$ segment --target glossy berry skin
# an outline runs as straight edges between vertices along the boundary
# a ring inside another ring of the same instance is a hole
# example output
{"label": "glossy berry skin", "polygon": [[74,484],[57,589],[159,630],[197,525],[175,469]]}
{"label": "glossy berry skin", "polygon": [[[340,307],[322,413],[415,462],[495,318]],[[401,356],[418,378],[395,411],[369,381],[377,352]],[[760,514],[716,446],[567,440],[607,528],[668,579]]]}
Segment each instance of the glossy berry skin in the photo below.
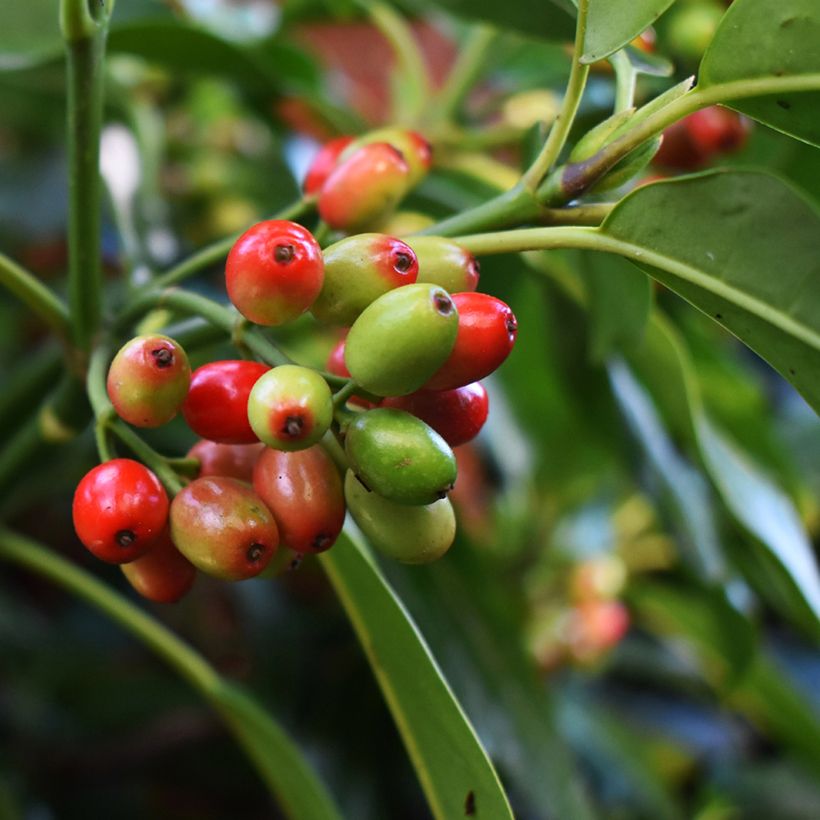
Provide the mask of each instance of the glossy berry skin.
{"label": "glossy berry skin", "polygon": [[738,151],[745,145],[751,125],[745,118],[730,110],[719,106],[711,106],[694,113],[666,129],[663,134],[663,140],[654,160],[655,165],[684,171],[696,170],[705,166],[717,155]]}
{"label": "glossy berry skin", "polygon": [[343,150],[340,161],[344,161],[362,146],[375,143],[387,143],[400,152],[410,169],[409,182],[410,186],[414,186],[425,176],[432,166],[433,154],[433,147],[419,132],[405,129],[388,127],[372,131],[356,139],[350,146]]}
{"label": "glossy berry skin", "polygon": [[332,228],[352,233],[363,231],[373,226],[390,213],[404,196],[410,186],[410,169],[401,152],[387,143],[379,142],[363,146],[337,165],[322,187],[318,202],[318,214]]}
{"label": "glossy berry skin", "polygon": [[248,400],[248,417],[252,428],[259,439],[274,449],[289,451],[306,449],[319,441],[329,427],[333,416],[332,394],[325,380],[314,370],[293,365],[283,365],[270,370],[256,382]]}
{"label": "glossy berry skin", "polygon": [[431,503],[445,496],[453,487],[456,477],[456,463],[454,454],[444,439],[430,427],[419,419],[403,411],[389,408],[379,408],[358,414],[345,431],[345,451],[350,467],[365,486],[383,497],[398,504],[418,505]]}
{"label": "glossy berry skin", "polygon": [[267,448],[254,467],[253,486],[273,515],[279,530],[281,545],[299,553],[318,553],[328,550],[335,542],[344,524],[345,506],[341,478],[332,459],[319,444],[297,452],[284,452]]}
{"label": "glossy berry skin", "polygon": [[[346,337],[343,337],[335,344],[328,357],[325,368],[328,373],[346,378],[350,378],[350,374],[344,361]],[[347,403],[368,409],[376,406],[374,403],[357,396],[351,396]]]}
{"label": "glossy berry skin", "polygon": [[166,492],[154,473],[138,462],[128,459],[115,459],[95,467],[85,475],[76,488],[72,510],[74,527],[80,540],[95,556],[108,563],[121,564],[135,560],[148,551],[165,526],[168,518],[169,502]]}
{"label": "glossy berry skin", "polygon": [[403,241],[393,237],[376,233],[365,233],[346,238],[326,248],[324,252],[325,276],[323,288],[310,311],[322,323],[350,326],[364,310],[380,296],[396,288],[415,283],[419,272],[418,260],[412,249]]}
{"label": "glossy berry skin", "polygon": [[449,390],[477,381],[491,374],[502,364],[513,348],[517,334],[517,322],[511,309],[501,300],[483,293],[459,293],[452,296],[459,315],[457,336],[450,355],[433,377],[425,383],[424,388],[431,390]]}
{"label": "glossy berry skin", "polygon": [[196,569],[177,549],[172,542],[169,534],[166,529],[158,538],[147,553],[133,562],[122,565],[121,570],[130,584],[142,597],[157,603],[174,603],[180,600],[190,589],[195,581]]}
{"label": "glossy berry skin", "polygon": [[345,348],[345,363],[352,376],[365,390],[378,396],[396,396],[409,394],[420,388],[441,367],[453,348],[459,323],[454,301],[445,290],[435,285],[418,283],[387,292],[364,310],[348,332]]}
{"label": "glossy berry skin", "polygon": [[190,367],[186,353],[178,343],[168,337],[157,335],[144,335],[133,338],[118,351],[109,368],[106,386],[108,395],[118,415],[130,424],[144,428],[154,428],[166,423],[176,415],[187,395],[191,374]]}
{"label": "glossy berry skin", "polygon": [[260,377],[270,370],[269,366],[254,361],[238,360],[226,360],[208,363],[196,369],[192,375],[188,394],[182,409],[186,421],[191,429],[202,438],[225,444],[249,444],[259,440],[249,425],[247,409],[248,399],[253,386]]}
{"label": "glossy berry skin", "polygon": [[200,440],[187,453],[187,458],[194,458],[199,460],[200,466],[197,477],[214,476],[229,477],[251,483],[254,465],[264,450],[264,444],[258,441],[254,444],[235,445],[231,444],[222,444],[207,440]]}
{"label": "glossy berry skin", "polygon": [[486,421],[489,408],[487,392],[480,383],[476,382],[452,390],[440,391],[418,391],[407,396],[386,398],[382,401],[381,406],[405,411],[422,420],[440,435],[452,448],[472,440],[478,434]]}
{"label": "glossy berry skin", "polygon": [[324,265],[320,246],[308,230],[293,222],[282,220],[267,220],[254,225],[237,240],[229,253],[226,265],[226,285],[229,298],[243,316],[253,322],[268,326],[277,326],[297,318],[309,308],[321,290],[324,277]]}
{"label": "glossy berry skin", "polygon": [[181,553],[197,568],[208,575],[226,580],[236,581],[254,577],[264,570],[277,549],[279,539],[276,524],[270,512],[253,489],[242,482],[226,477],[204,477],[195,480],[176,495],[170,509],[171,538]]}
{"label": "glossy berry skin", "polygon": [[334,169],[341,154],[355,139],[350,136],[343,136],[330,140],[323,145],[317,153],[312,162],[303,182],[303,190],[305,194],[314,194],[319,192],[327,178]]}
{"label": "glossy berry skin", "polygon": [[428,505],[408,506],[394,503],[366,489],[351,471],[347,471],[345,482],[345,496],[349,510],[356,523],[371,544],[387,556],[404,563],[413,564],[423,564],[436,560],[444,555],[453,543],[456,530],[455,516],[449,498],[444,498]]}
{"label": "glossy berry skin", "polygon": [[472,291],[476,290],[479,281],[480,265],[473,255],[451,240],[443,237],[423,236],[407,238],[407,243],[413,250],[418,258],[419,270],[418,281],[436,284],[442,287],[450,293]]}

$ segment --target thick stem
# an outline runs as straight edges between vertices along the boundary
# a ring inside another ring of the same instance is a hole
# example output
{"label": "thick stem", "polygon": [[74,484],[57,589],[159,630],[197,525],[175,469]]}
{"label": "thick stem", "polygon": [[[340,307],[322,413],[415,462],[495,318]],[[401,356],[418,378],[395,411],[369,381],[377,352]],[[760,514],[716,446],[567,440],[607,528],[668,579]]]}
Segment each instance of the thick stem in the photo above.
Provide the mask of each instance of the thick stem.
{"label": "thick stem", "polygon": [[541,151],[522,178],[523,184],[530,190],[536,190],[559,156],[565,144],[580,104],[589,71],[589,66],[581,64],[580,59],[583,52],[589,0],[578,0],[578,9],[575,40],[571,71],[561,108],[553,124],[546,142]]}
{"label": "thick stem", "polygon": [[81,350],[88,350],[99,326],[102,306],[102,272],[100,256],[101,230],[101,191],[99,167],[99,148],[104,88],[104,61],[107,19],[100,23],[94,21],[86,0],[62,0],[62,16],[67,52],[68,145],[69,167],[69,295],[73,341]]}
{"label": "thick stem", "polygon": [[64,338],[69,335],[70,322],[68,310],[63,301],[37,279],[34,275],[10,258],[0,252],[0,285],[15,295],[46,323],[55,333]]}
{"label": "thick stem", "polygon": [[455,237],[456,242],[474,255],[484,255],[564,248],[581,248],[595,250],[603,250],[604,240],[597,228],[580,226],[565,227],[529,228],[507,231],[460,236]]}

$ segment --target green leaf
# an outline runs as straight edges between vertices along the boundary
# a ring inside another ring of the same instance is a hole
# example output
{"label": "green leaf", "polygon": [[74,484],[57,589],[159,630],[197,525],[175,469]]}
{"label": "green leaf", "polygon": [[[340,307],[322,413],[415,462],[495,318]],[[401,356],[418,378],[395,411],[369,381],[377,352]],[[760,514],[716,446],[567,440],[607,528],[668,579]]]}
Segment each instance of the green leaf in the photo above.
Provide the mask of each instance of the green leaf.
{"label": "green leaf", "polygon": [[584,254],[582,271],[587,291],[587,303],[590,319],[590,350],[593,360],[601,361],[614,350],[629,348],[641,343],[649,317],[652,299],[651,283],[648,277],[635,275],[634,267],[624,260],[617,257],[598,254]]}
{"label": "green leaf", "polygon": [[494,24],[503,30],[512,29],[528,35],[554,40],[573,40],[575,27],[574,20],[575,10],[570,0],[509,0],[501,4],[495,0],[412,0],[412,5],[422,9],[442,9],[454,15],[468,19],[485,21]]}
{"label": "green leaf", "polygon": [[586,33],[581,61],[585,63],[591,63],[606,57],[623,47],[642,32],[667,10],[674,0],[589,0],[589,7]]}
{"label": "green leaf", "polygon": [[[787,134],[820,147],[820,8],[816,0],[735,0],[725,14],[701,63],[699,74],[699,88],[704,89],[745,80],[753,93],[756,81],[765,81],[767,93],[730,102],[730,106]],[[800,92],[790,90],[796,82],[802,87]],[[778,83],[782,83],[783,91],[777,90]]]}
{"label": "green leaf", "polygon": [[26,2],[0,2],[0,70],[13,70],[27,68],[40,62],[44,55],[52,56],[62,50],[62,39],[59,26],[59,5],[57,0],[26,0]]}
{"label": "green leaf", "polygon": [[780,179],[752,171],[716,172],[641,187],[620,202],[599,229],[605,238],[613,240],[600,248],[625,255],[651,275],[727,328],[790,380],[816,411],[820,411],[820,217],[809,203]]}
{"label": "green leaf", "polygon": [[434,817],[446,820],[467,815],[466,807],[472,805],[477,816],[501,820],[513,817],[506,796],[490,760],[410,616],[360,542],[348,534],[343,534],[333,549],[321,555],[319,559],[342,603],[366,654],[402,737]]}

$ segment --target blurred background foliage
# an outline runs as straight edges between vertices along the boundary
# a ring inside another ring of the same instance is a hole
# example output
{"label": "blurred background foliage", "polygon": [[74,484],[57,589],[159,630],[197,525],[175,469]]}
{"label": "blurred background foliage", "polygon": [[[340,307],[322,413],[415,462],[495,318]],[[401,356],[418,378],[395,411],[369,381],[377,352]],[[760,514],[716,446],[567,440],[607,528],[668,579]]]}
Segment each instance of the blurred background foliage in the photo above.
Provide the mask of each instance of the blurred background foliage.
{"label": "blurred background foliage", "polygon": [[[706,317],[620,260],[571,251],[490,258],[483,263],[481,287],[512,305],[521,327],[515,352],[491,383],[491,419],[476,444],[460,448],[456,497],[461,525],[456,546],[430,567],[382,566],[416,621],[497,767],[518,817],[815,819],[820,813],[820,670],[816,546],[820,524],[820,422],[801,398],[761,360]],[[118,0],[110,34],[102,169],[108,192],[102,253],[112,290],[266,216],[296,198],[306,165],[321,139],[389,122],[391,116],[390,47],[355,3],[344,0],[168,0]],[[257,776],[213,715],[146,650],[96,613],[37,578],[4,565],[0,570],[0,818],[246,818],[278,816]],[[346,817],[412,819],[430,816],[382,697],[334,594],[314,562],[276,579],[228,586],[203,579],[178,607],[149,607],[226,675],[244,682],[283,723],[331,788]],[[502,26],[461,116],[465,134],[487,123],[514,135],[483,158],[444,140],[439,165],[407,205],[435,217],[474,205],[501,188],[537,147],[567,78],[573,23],[562,2],[409,0],[398,5],[408,15],[434,84],[439,85],[476,19]],[[64,71],[55,0],[31,0],[0,7],[0,246],[59,290],[66,266],[66,188]],[[73,486],[96,459],[90,432],[27,467],[0,498],[2,516],[131,596],[118,570],[92,561],[73,536],[69,509]],[[59,372],[59,360],[38,323],[0,293],[0,368],[3,393],[17,398],[0,406],[0,440],[9,441]],[[657,48],[637,89],[643,100],[692,73],[724,6],[716,0],[678,0],[656,26]],[[774,169],[820,207],[820,151],[757,125],[743,150],[719,164]],[[306,319],[278,333],[281,342],[301,360],[320,366],[335,337]],[[576,137],[611,111],[614,83],[608,64],[595,65],[576,129]],[[185,454],[193,439],[181,422],[153,433],[153,444],[170,454]],[[193,287],[222,301],[221,271],[216,266]],[[231,354],[228,346],[202,345],[192,364]]]}

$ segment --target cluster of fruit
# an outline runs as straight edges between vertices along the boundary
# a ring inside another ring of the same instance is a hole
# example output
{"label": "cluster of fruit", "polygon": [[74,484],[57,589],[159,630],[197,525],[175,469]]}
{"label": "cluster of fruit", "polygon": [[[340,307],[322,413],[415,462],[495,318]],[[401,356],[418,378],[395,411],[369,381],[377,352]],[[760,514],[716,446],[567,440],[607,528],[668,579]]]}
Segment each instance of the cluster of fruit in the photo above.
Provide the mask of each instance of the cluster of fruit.
{"label": "cluster of fruit", "polygon": [[[341,531],[347,509],[374,546],[403,562],[420,563],[440,557],[453,542],[456,521],[448,495],[457,477],[453,448],[477,436],[488,415],[487,393],[479,381],[495,370],[512,350],[518,328],[510,307],[492,296],[476,292],[479,271],[475,259],[457,244],[440,237],[414,237],[405,241],[375,232],[350,235],[322,250],[312,233],[297,223],[271,219],[254,225],[237,240],[226,259],[227,296],[247,321],[277,327],[310,311],[319,322],[346,329],[327,362],[328,373],[348,380],[335,396],[321,371],[288,363],[274,367],[252,360],[214,361],[191,371],[185,350],[173,339],[157,335],[139,336],[124,344],[109,366],[106,391],[118,416],[133,426],[148,428],[164,425],[180,412],[201,440],[187,455],[198,462],[198,475],[169,501],[167,489],[147,466],[128,459],[112,459],[91,470],[81,481],[74,496],[74,524],[81,541],[101,560],[122,565],[126,577],[140,593],[156,601],[176,601],[192,585],[196,570],[227,580],[243,580],[263,573],[280,545],[298,556],[330,549]],[[385,144],[376,140],[356,149],[347,160],[340,151],[321,185],[320,213],[336,176]],[[335,439],[336,462],[322,442],[327,435]]]}

